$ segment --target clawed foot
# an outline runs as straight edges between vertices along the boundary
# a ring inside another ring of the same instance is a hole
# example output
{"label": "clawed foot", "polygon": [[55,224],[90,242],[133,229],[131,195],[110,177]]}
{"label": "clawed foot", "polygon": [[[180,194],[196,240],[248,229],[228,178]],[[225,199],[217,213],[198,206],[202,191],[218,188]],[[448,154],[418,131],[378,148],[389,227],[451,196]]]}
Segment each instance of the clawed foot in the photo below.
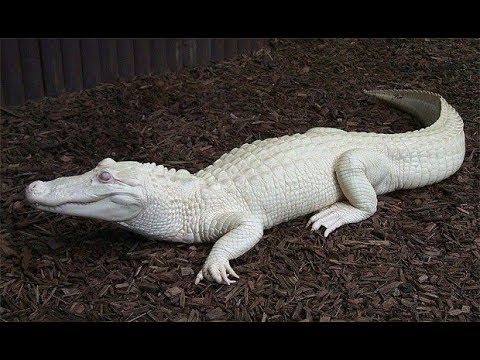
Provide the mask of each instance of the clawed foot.
{"label": "clawed foot", "polygon": [[211,262],[206,261],[202,269],[198,274],[195,281],[196,286],[204,278],[210,281],[215,281],[220,284],[224,284],[229,285],[234,283],[237,281],[229,279],[230,275],[238,279],[239,277],[232,268],[229,263],[228,259],[217,259]]}
{"label": "clawed foot", "polygon": [[341,226],[350,223],[354,223],[365,219],[371,216],[367,212],[356,208],[348,204],[339,202],[334,204],[327,208],[312,216],[305,227],[312,225],[311,230],[316,231],[323,225],[326,229],[323,236],[327,237],[332,232]]}

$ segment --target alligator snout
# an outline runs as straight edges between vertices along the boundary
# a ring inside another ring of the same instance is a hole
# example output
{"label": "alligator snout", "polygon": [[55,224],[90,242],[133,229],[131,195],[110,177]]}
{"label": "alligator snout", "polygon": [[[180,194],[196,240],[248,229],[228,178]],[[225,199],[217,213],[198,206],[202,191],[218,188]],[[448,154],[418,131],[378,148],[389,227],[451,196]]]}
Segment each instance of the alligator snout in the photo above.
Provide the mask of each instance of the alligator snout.
{"label": "alligator snout", "polygon": [[30,184],[26,187],[25,193],[27,201],[31,203],[35,203],[37,198],[48,191],[47,190],[44,182],[42,181],[35,181]]}
{"label": "alligator snout", "polygon": [[91,174],[87,173],[88,174],[66,177],[62,177],[48,181],[35,181],[29,184],[25,189],[25,200],[35,207],[43,208],[48,207],[56,207],[71,203],[76,203],[83,204],[99,200],[99,196],[90,190],[90,182],[88,181],[91,177]]}

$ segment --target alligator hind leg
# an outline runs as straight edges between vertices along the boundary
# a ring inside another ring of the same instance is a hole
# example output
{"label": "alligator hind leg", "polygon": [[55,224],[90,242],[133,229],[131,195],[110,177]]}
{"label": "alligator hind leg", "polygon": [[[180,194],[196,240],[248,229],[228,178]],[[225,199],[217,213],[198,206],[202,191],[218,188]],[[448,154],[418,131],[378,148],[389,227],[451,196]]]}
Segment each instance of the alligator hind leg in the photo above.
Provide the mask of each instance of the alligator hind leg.
{"label": "alligator hind leg", "polygon": [[350,150],[342,154],[335,165],[335,172],[337,180],[344,195],[348,202],[338,202],[319,212],[311,217],[307,225],[312,225],[312,231],[316,231],[323,225],[326,229],[323,235],[326,237],[333,231],[343,225],[351,223],[355,223],[366,219],[375,213],[377,208],[377,190],[382,187],[387,176],[391,170],[390,162],[386,156],[372,151],[359,149],[357,150]]}

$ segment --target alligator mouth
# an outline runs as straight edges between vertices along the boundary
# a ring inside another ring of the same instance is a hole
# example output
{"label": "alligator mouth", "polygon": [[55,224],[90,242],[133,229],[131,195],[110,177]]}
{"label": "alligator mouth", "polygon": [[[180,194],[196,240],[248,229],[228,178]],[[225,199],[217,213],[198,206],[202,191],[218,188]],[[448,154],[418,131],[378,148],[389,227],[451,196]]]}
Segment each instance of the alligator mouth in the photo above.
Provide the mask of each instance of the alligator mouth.
{"label": "alligator mouth", "polygon": [[102,197],[101,199],[91,200],[93,201],[77,202],[66,202],[56,205],[48,205],[38,202],[33,202],[32,205],[37,208],[43,210],[53,211],[53,212],[61,210],[67,207],[77,206],[81,207],[83,206],[87,206],[98,202],[104,199]]}

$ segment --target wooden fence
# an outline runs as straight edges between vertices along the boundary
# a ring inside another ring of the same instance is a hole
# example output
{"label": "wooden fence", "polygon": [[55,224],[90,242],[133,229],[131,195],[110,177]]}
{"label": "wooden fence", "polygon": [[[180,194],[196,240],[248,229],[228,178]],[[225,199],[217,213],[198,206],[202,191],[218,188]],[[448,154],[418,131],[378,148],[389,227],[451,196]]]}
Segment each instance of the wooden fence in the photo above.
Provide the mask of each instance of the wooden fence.
{"label": "wooden fence", "polygon": [[1,39],[1,91],[0,96],[2,105],[20,105],[29,100],[36,100],[46,96],[54,97],[64,93],[90,88],[100,83],[110,83],[140,75],[163,72],[169,70],[175,71],[184,66],[191,66],[229,58],[245,53],[257,50],[266,45],[267,39],[110,39]]}

